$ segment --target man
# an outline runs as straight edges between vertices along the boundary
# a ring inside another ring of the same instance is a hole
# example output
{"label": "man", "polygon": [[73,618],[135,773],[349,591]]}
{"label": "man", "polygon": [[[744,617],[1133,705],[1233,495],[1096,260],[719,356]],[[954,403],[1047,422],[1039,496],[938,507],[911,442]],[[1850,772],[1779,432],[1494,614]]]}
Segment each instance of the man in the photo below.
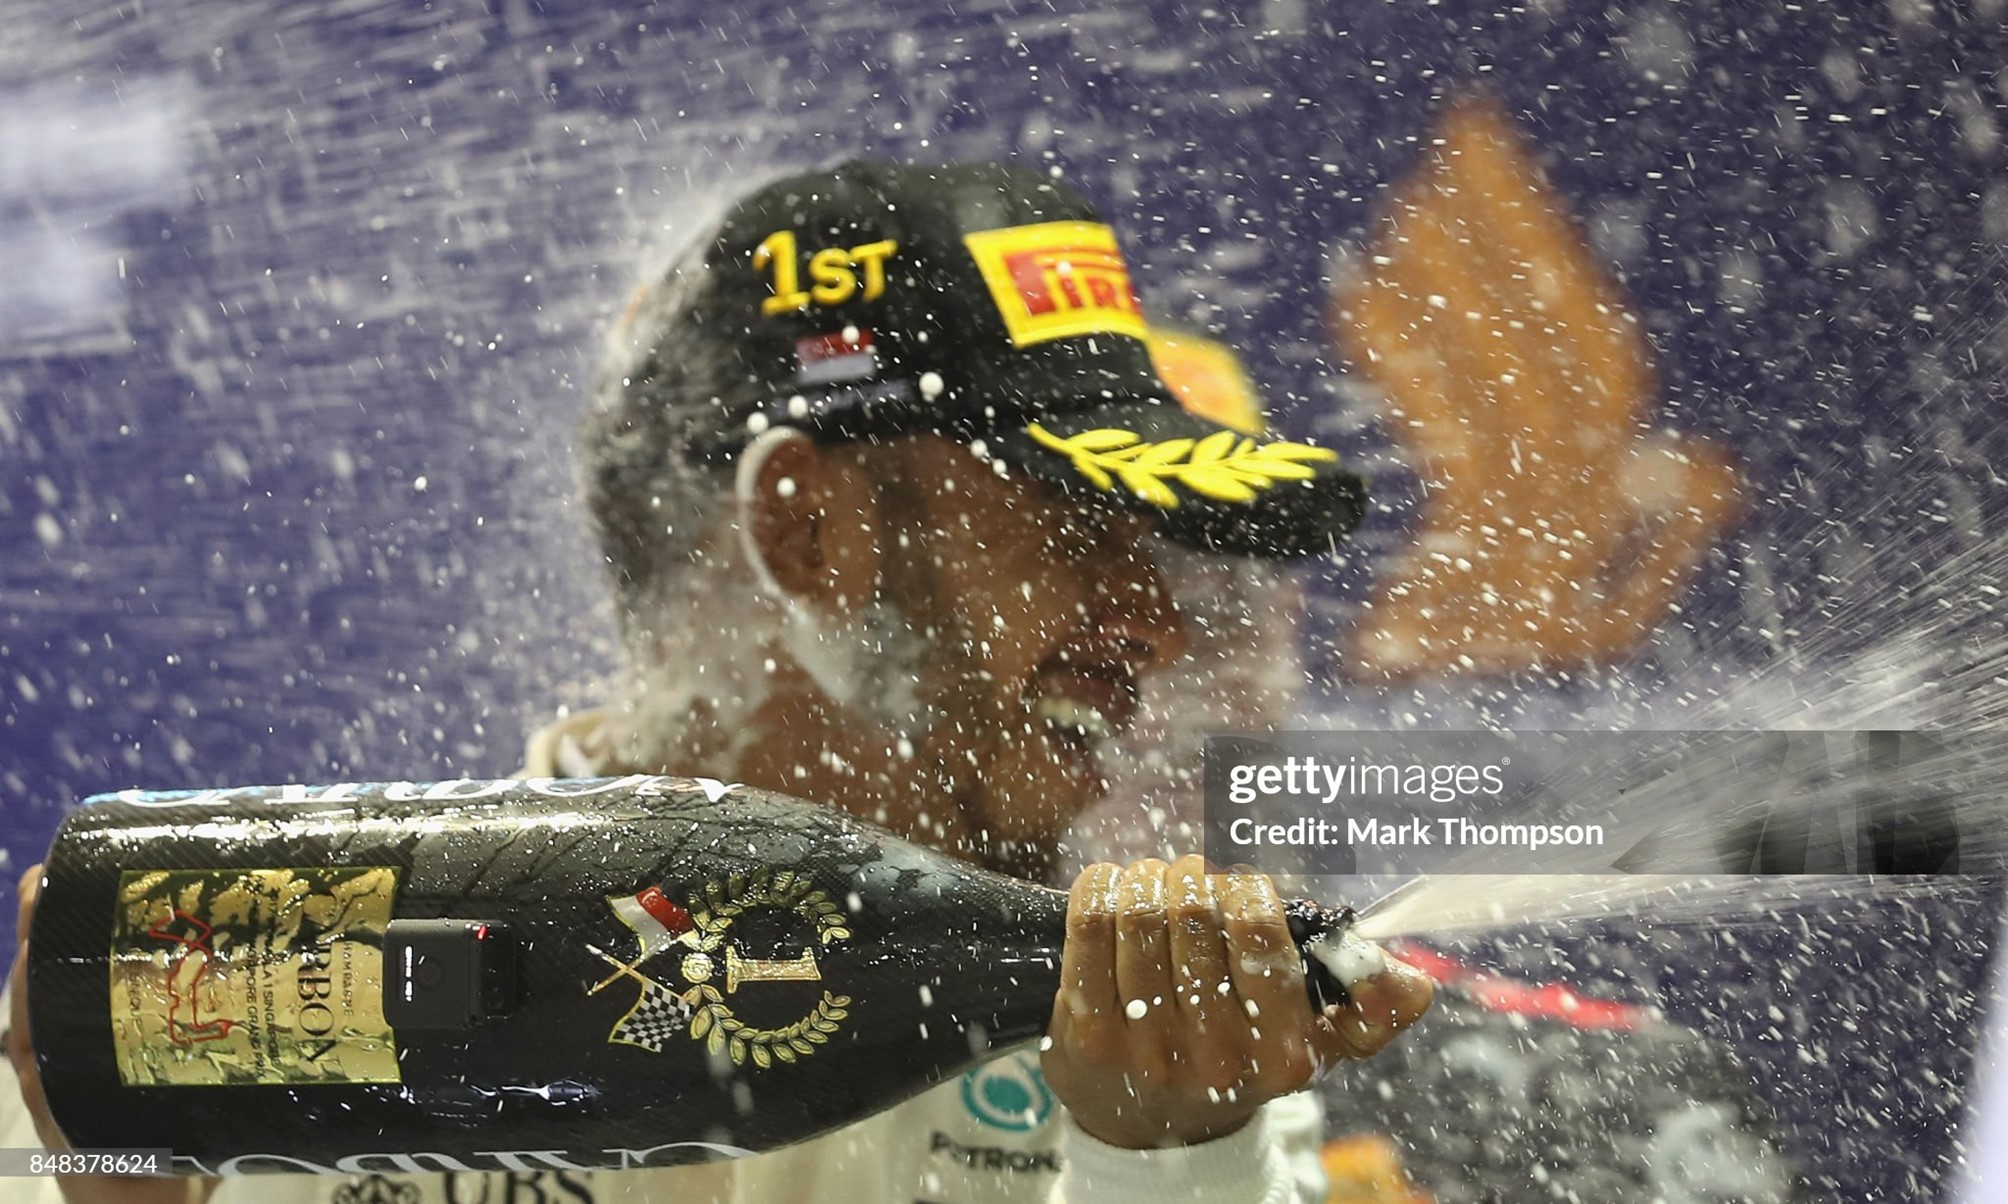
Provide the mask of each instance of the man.
{"label": "man", "polygon": [[[570,719],[532,741],[530,773],[598,774],[645,768],[709,774],[819,800],[971,861],[1038,879],[1053,866],[1069,823],[1103,792],[1095,751],[1130,722],[1139,680],[1179,657],[1186,636],[1147,549],[1152,530],[1213,552],[1289,557],[1330,550],[1360,513],[1360,485],[1320,448],[1239,434],[1179,409],[1149,365],[1141,317],[1112,233],[1076,193],[1034,172],[991,166],[913,168],[860,162],[761,188],[632,309],[616,337],[622,357],[583,433],[587,487],[635,670],[613,706]],[[1272,885],[1256,873],[1215,874],[1192,857],[1090,867],[1073,883],[1060,993],[1041,1054],[993,1063],[863,1124],[765,1157],[695,1168],[574,1177],[370,1177],[347,1184],[253,1182],[244,1198],[342,1201],[503,1198],[825,1199],[984,1201],[1046,1197],[1290,1200],[1301,1187],[1286,1146],[1315,1143],[1314,1122],[1268,1105],[1303,1088],[1321,1066],[1374,1053],[1429,1006],[1426,978],[1370,950],[1347,1005],[1313,1013]],[[32,1066],[18,1019],[11,1051],[34,1099]]]}

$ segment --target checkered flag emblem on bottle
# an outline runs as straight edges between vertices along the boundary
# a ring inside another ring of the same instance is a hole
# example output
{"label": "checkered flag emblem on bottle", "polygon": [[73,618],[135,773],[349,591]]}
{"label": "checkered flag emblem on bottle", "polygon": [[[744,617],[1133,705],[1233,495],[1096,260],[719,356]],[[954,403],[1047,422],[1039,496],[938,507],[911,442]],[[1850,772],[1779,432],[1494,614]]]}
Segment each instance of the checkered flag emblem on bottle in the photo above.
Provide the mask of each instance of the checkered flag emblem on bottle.
{"label": "checkered flag emblem on bottle", "polygon": [[670,1039],[687,1028],[694,1013],[692,1004],[654,980],[645,980],[637,1003],[615,1026],[609,1038],[611,1042],[631,1044],[660,1054]]}

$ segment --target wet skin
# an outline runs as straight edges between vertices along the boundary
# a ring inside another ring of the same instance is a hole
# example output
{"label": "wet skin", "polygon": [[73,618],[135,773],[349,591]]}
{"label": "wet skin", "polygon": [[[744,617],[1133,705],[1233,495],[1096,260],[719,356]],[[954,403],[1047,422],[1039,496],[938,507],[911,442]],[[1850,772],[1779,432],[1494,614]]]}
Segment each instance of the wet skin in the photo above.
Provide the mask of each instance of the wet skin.
{"label": "wet skin", "polygon": [[[879,446],[787,442],[762,465],[749,520],[779,584],[838,624],[873,600],[889,600],[933,638],[921,689],[935,721],[907,758],[895,738],[819,695],[804,674],[781,667],[760,726],[765,736],[743,779],[832,802],[946,851],[1028,877],[1042,877],[1068,824],[1104,793],[1093,747],[1124,729],[1134,713],[1137,681],[1184,655],[1187,636],[1151,556],[1142,518],[1070,503],[1049,486],[997,472],[962,445],[924,435]],[[1088,867],[1073,884],[1062,978],[1043,1062],[1048,1081],[1082,1129],[1110,1143],[1135,1149],[1200,1142],[1238,1130],[1265,1101],[1304,1087],[1321,1067],[1376,1052],[1427,1011],[1433,993],[1427,977],[1393,958],[1353,989],[1351,1006],[1314,1015],[1273,884],[1259,873],[1215,874],[1197,857]]]}

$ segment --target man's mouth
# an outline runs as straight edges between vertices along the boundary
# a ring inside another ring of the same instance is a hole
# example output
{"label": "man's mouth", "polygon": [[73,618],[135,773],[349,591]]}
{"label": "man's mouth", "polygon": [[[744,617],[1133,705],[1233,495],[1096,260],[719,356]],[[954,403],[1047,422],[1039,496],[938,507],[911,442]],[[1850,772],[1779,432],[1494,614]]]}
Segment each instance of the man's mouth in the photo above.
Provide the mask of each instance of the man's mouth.
{"label": "man's mouth", "polygon": [[1090,753],[1103,743],[1127,731],[1137,710],[1137,688],[1134,675],[1127,666],[1119,663],[1083,663],[1070,661],[1049,667],[1038,675],[1033,712],[1049,739],[1071,752]]}
{"label": "man's mouth", "polygon": [[1035,715],[1052,731],[1072,740],[1092,745],[1112,737],[1115,733],[1113,725],[1103,713],[1093,706],[1071,698],[1047,695],[1041,697],[1035,709]]}

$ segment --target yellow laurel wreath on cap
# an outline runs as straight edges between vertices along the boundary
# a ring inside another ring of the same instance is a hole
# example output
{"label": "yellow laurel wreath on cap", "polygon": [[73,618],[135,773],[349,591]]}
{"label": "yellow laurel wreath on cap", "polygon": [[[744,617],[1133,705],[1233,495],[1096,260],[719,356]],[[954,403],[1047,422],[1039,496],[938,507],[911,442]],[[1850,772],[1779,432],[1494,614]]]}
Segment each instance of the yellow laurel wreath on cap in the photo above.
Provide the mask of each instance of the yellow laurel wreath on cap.
{"label": "yellow laurel wreath on cap", "polygon": [[1101,490],[1111,490],[1118,480],[1140,499],[1165,509],[1177,508],[1180,499],[1166,482],[1173,479],[1195,493],[1225,503],[1248,503],[1281,480],[1310,480],[1316,473],[1304,463],[1336,461],[1336,452],[1306,444],[1282,441],[1261,444],[1232,430],[1223,430],[1199,439],[1179,438],[1150,444],[1130,430],[1098,427],[1063,439],[1033,422],[1025,430],[1040,445],[1069,457],[1075,469]]}

